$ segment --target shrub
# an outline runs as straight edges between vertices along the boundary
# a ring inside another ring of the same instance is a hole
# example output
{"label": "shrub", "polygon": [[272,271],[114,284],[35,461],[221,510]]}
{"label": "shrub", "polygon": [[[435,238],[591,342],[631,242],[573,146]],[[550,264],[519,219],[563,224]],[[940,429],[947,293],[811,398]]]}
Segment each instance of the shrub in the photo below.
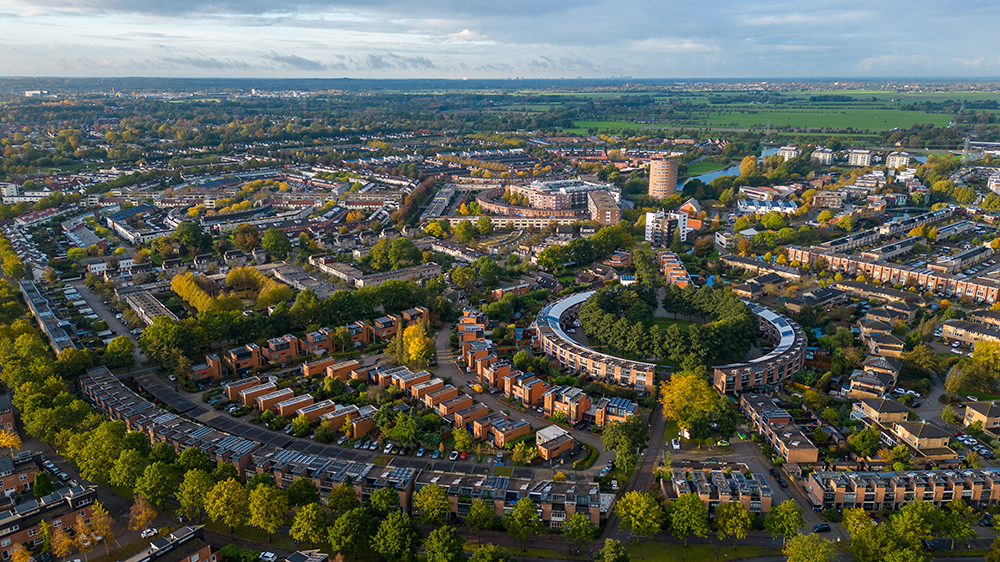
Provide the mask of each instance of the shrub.
{"label": "shrub", "polygon": [[584,446],[588,449],[588,454],[585,458],[575,461],[573,466],[574,470],[585,470],[593,465],[596,461],[599,455],[597,448],[591,445],[585,443]]}
{"label": "shrub", "polygon": [[227,544],[220,549],[218,553],[225,562],[255,562],[258,558],[261,552],[237,547],[231,544]]}

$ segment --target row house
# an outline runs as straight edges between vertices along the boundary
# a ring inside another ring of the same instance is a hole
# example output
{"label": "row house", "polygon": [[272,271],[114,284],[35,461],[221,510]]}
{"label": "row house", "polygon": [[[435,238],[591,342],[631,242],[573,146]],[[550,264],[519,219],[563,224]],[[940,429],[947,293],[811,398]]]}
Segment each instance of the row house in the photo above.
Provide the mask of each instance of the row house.
{"label": "row house", "polygon": [[896,358],[901,358],[905,350],[905,343],[903,340],[891,333],[873,335],[866,341],[870,354],[887,357]]}
{"label": "row house", "polygon": [[562,412],[570,423],[575,424],[583,420],[585,415],[593,404],[589,396],[581,389],[570,386],[557,386],[549,389],[543,395],[543,407],[545,415],[550,417],[556,412]]}
{"label": "row house", "polygon": [[551,529],[560,529],[565,521],[578,512],[585,515],[596,526],[607,513],[601,511],[601,495],[597,486],[583,482],[539,480],[498,476],[485,476],[426,471],[421,471],[416,478],[416,490],[429,486],[439,486],[445,489],[451,502],[451,517],[460,520],[468,514],[473,502],[479,498],[491,505],[498,520],[511,513],[518,500],[529,499],[537,506],[541,522]]}
{"label": "row house", "polygon": [[923,501],[941,508],[958,498],[973,506],[991,506],[1000,502],[1000,468],[977,469],[943,470],[926,471],[921,470],[875,472],[845,472],[817,471],[811,474],[803,487],[811,504],[818,509],[838,509],[857,508],[872,512],[884,509],[897,510],[910,503]]}
{"label": "row house", "polygon": [[257,398],[273,392],[277,390],[277,385],[273,382],[268,382],[263,384],[240,390],[238,394],[240,403],[246,407],[255,407]]}
{"label": "row house", "polygon": [[966,320],[977,323],[995,330],[1000,330],[1000,311],[986,310],[977,311],[971,312],[967,315]]}
{"label": "row house", "polygon": [[323,415],[336,410],[338,406],[331,399],[327,399],[320,402],[317,402],[301,408],[295,411],[296,417],[300,416],[304,416],[312,423],[316,422]]}
{"label": "row house", "polygon": [[972,345],[980,341],[1000,342],[1000,330],[989,328],[981,324],[962,320],[951,319],[946,320],[942,328],[942,334],[943,338],[950,342],[959,342]]}
{"label": "row house", "polygon": [[472,433],[473,427],[475,421],[489,415],[489,408],[481,403],[477,403],[457,411],[452,415],[451,423],[452,427],[459,428],[463,428]]}
{"label": "row house", "polygon": [[322,421],[329,421],[332,430],[337,431],[341,430],[345,424],[352,423],[352,420],[360,416],[360,409],[354,405],[337,405],[333,410],[323,414],[318,418]]}
{"label": "row house", "polygon": [[740,409],[747,416],[754,431],[762,437],[786,463],[811,464],[818,461],[818,449],[799,427],[794,424],[790,413],[781,407],[770,397],[762,395],[743,394],[740,399]]}
{"label": "row house", "polygon": [[[222,386],[228,400],[233,401],[238,401],[240,398],[240,391],[259,385],[270,380],[268,377],[253,376],[244,379],[228,382]],[[276,378],[275,380],[271,382],[276,382]]]}
{"label": "row house", "polygon": [[951,463],[957,460],[957,455],[948,445],[952,435],[933,424],[922,421],[908,421],[910,410],[895,401],[882,399],[866,399],[853,404],[851,417],[879,433],[881,446],[892,448],[902,444],[908,448],[916,463],[924,466],[940,463]]}
{"label": "row house", "polygon": [[12,407],[11,396],[9,393],[0,394],[0,429],[17,433],[16,425]]}
{"label": "row house", "polygon": [[150,562],[154,560],[160,560],[164,562],[217,562],[217,556],[212,554],[212,547],[204,541],[203,526],[190,527],[186,526],[176,529],[167,536],[157,538],[130,557],[124,559],[120,562]]}
{"label": "row house", "polygon": [[28,451],[24,451],[15,456],[5,456],[0,459],[0,492],[7,498],[11,498],[17,494],[27,495],[33,487],[35,475],[43,471],[41,454]]}
{"label": "row house", "polygon": [[348,380],[353,375],[351,374],[362,366],[357,360],[344,360],[327,366],[325,370],[325,376],[329,378],[335,378],[343,382]]}
{"label": "row house", "polygon": [[401,316],[390,314],[385,316],[375,319],[372,324],[373,333],[377,340],[386,341],[392,339],[400,328]]}
{"label": "row house", "polygon": [[969,402],[964,402],[965,410],[963,422],[966,427],[978,422],[984,431],[988,431],[994,435],[1000,432],[1000,403],[995,400],[993,401]]}
{"label": "row house", "polygon": [[420,323],[424,323],[426,324],[430,322],[430,313],[428,309],[422,306],[419,306],[406,310],[401,313],[404,327],[408,327]]}
{"label": "row house", "polygon": [[315,400],[311,394],[304,394],[297,396],[288,398],[275,404],[275,407],[278,415],[288,417],[293,417],[297,410],[304,408],[313,404]]}
{"label": "row house", "polygon": [[[491,444],[494,448],[501,449],[505,448],[519,438],[530,434],[531,430],[531,425],[522,420],[513,420],[507,419],[505,415],[503,418],[496,418],[486,423],[481,424],[482,430],[477,438],[482,439]],[[479,424],[478,420],[473,425]]]}
{"label": "row house", "polygon": [[501,301],[505,295],[512,295],[516,297],[527,295],[530,291],[530,284],[526,283],[520,283],[513,285],[494,289],[491,293],[492,299],[495,301]]}
{"label": "row house", "polygon": [[256,408],[261,411],[267,411],[278,412],[277,405],[294,397],[294,390],[287,388],[261,395],[256,398]]}
{"label": "row house", "polygon": [[450,418],[456,413],[470,407],[475,403],[472,397],[464,393],[450,399],[442,401],[437,404],[437,413],[443,418]]}
{"label": "row house", "polygon": [[439,404],[458,397],[459,393],[458,389],[449,384],[438,390],[425,394],[422,398],[423,405],[427,408],[437,410]]}
{"label": "row house", "polygon": [[49,495],[35,499],[29,499],[10,509],[0,512],[0,549],[3,559],[10,560],[16,546],[27,544],[33,548],[42,545],[46,540],[42,526],[43,522],[50,528],[72,529],[79,519],[89,524],[93,515],[94,505],[97,499],[96,486],[76,486],[71,488],[61,487]]}
{"label": "row house", "polygon": [[327,368],[340,362],[337,358],[331,357],[324,357],[317,360],[309,362],[305,362],[300,365],[301,372],[303,376],[311,378],[326,374]]}
{"label": "row house", "polygon": [[372,327],[368,324],[362,321],[357,321],[347,325],[345,327],[350,335],[353,347],[356,348],[364,347],[373,342],[374,334]]}
{"label": "row house", "polygon": [[445,383],[442,378],[435,377],[423,382],[418,383],[413,385],[408,389],[407,394],[419,402],[423,402],[425,396],[445,388]]}
{"label": "row house", "polygon": [[332,330],[329,328],[321,328],[318,330],[307,333],[301,343],[306,354],[323,356],[332,351],[333,342],[332,339]]}
{"label": "row house", "polygon": [[674,469],[670,471],[670,477],[664,477],[660,482],[661,490],[665,498],[672,502],[687,494],[696,494],[708,508],[709,513],[713,513],[719,505],[735,502],[741,504],[751,513],[759,515],[768,513],[772,507],[773,493],[764,474],[758,473],[750,473],[746,465],[738,465],[728,470],[719,467]]}

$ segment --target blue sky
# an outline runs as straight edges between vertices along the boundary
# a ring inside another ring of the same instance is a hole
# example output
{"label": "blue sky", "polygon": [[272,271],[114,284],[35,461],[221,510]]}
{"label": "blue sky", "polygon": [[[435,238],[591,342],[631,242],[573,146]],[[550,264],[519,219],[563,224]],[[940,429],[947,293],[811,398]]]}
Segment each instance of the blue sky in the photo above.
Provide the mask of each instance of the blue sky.
{"label": "blue sky", "polygon": [[812,1],[755,3],[726,1],[623,0],[284,0],[1,0],[0,13],[0,74],[10,76],[354,77],[365,78],[560,78],[621,76],[703,78],[766,77],[1000,77],[1000,57],[991,43],[1000,24],[1000,3],[993,1],[878,0],[874,2]]}

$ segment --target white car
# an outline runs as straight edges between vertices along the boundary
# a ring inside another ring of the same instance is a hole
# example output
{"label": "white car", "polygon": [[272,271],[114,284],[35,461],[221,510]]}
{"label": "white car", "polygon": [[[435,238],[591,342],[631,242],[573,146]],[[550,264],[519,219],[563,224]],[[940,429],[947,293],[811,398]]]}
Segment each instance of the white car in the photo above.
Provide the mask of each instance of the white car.
{"label": "white car", "polygon": [[144,539],[150,538],[156,536],[158,531],[156,528],[148,528],[141,532],[141,538]]}
{"label": "white car", "polygon": [[268,562],[276,562],[277,558],[276,554],[272,552],[262,552],[259,557],[259,559]]}
{"label": "white car", "polygon": [[450,461],[454,461],[458,459],[459,455],[458,451],[453,450],[449,455],[449,459]]}
{"label": "white car", "polygon": [[172,382],[176,381],[177,379],[175,375],[172,374],[168,376],[168,380]]}
{"label": "white car", "polygon": [[393,446],[391,443],[387,443],[383,451],[383,454],[388,454],[392,452]]}
{"label": "white car", "polygon": [[966,397],[969,401],[977,402],[979,401],[978,397],[971,395],[970,395]]}
{"label": "white car", "polygon": [[678,450],[682,447],[678,438],[675,438],[671,440],[671,445],[673,450]]}

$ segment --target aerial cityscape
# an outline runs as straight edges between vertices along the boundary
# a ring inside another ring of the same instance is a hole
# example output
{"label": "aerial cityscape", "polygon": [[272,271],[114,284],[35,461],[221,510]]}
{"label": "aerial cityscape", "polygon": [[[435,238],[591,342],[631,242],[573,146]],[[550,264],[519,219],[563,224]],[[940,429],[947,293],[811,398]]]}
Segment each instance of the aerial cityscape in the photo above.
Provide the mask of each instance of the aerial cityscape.
{"label": "aerial cityscape", "polygon": [[1000,562],[1000,77],[1000,65],[983,46],[1000,21],[994,6],[934,4],[694,5],[669,2],[474,5],[414,2],[169,3],[10,0],[0,12],[0,328],[0,554],[8,562],[660,562],[742,560],[750,562]]}

